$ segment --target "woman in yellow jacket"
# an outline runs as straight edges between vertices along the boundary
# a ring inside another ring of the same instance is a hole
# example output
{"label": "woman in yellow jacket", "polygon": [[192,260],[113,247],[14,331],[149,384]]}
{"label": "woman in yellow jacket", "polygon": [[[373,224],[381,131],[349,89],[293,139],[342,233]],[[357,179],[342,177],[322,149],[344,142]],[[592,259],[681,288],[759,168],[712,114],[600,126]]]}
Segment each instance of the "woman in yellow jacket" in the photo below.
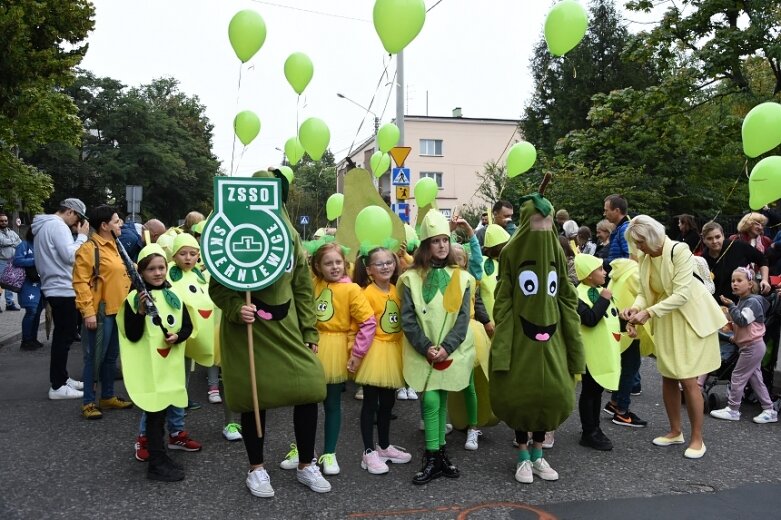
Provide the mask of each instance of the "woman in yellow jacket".
{"label": "woman in yellow jacket", "polygon": [[[90,239],[77,250],[73,270],[73,285],[76,296],[76,305],[83,318],[82,340],[84,353],[84,366],[83,370],[84,388],[82,415],[85,419],[100,419],[104,409],[124,409],[132,407],[132,403],[115,395],[114,382],[119,346],[116,316],[130,288],[130,280],[118,251],[112,232],[119,237],[122,222],[114,208],[104,205],[95,208],[90,221],[95,230]],[[101,384],[101,398],[98,405],[96,401],[95,383],[99,380]]]}

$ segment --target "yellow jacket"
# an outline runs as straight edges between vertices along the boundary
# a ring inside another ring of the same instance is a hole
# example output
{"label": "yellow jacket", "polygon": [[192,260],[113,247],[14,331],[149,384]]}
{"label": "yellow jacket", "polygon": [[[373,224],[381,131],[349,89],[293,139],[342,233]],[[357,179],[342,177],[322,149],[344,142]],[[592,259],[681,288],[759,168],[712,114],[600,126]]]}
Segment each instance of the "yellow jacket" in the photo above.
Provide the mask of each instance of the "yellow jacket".
{"label": "yellow jacket", "polygon": [[678,243],[666,238],[663,246],[660,271],[661,285],[668,296],[652,301],[654,293],[650,288],[651,264],[651,256],[639,254],[639,268],[640,290],[634,303],[634,307],[641,310],[645,309],[651,311],[655,317],[661,317],[673,311],[678,311],[697,335],[703,338],[713,334],[726,323],[726,318],[703,283],[693,276],[694,262],[689,248],[684,244],[672,247]]}
{"label": "yellow jacket", "polygon": [[[77,250],[73,270],[73,285],[76,295],[76,306],[84,318],[97,315],[99,303],[105,301],[105,315],[117,315],[129,292],[131,283],[121,258],[116,248],[115,241],[103,238],[99,234],[95,233]],[[96,244],[99,252],[99,280],[94,280],[95,252]]]}

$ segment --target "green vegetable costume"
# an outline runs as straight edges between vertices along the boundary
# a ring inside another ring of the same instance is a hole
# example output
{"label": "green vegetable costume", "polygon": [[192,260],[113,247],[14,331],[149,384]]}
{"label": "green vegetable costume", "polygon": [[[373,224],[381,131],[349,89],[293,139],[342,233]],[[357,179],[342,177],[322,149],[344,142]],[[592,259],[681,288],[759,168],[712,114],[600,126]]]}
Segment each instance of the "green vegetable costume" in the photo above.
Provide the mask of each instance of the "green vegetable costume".
{"label": "green vegetable costume", "polygon": [[[260,410],[320,402],[326,398],[325,379],[321,363],[306,344],[318,344],[319,335],[315,326],[316,320],[312,282],[300,238],[290,222],[287,212],[283,204],[280,216],[287,226],[294,243],[293,259],[286,272],[271,286],[251,293],[251,299],[257,308],[256,319],[252,326],[258,400]],[[213,301],[222,311],[220,326],[221,359],[226,402],[230,410],[241,413],[253,411],[247,342],[247,325],[241,320],[240,309],[245,303],[245,293],[224,287],[212,278],[209,285],[209,293]],[[273,177],[269,172],[257,172],[255,177]]]}
{"label": "green vegetable costume", "polygon": [[496,326],[491,352],[490,394],[493,413],[516,431],[553,431],[570,415],[574,405],[574,375],[585,371],[584,354],[577,311],[578,298],[574,286],[569,282],[567,264],[552,222],[552,204],[540,194],[533,194],[522,199],[519,227],[501,253],[494,316]]}

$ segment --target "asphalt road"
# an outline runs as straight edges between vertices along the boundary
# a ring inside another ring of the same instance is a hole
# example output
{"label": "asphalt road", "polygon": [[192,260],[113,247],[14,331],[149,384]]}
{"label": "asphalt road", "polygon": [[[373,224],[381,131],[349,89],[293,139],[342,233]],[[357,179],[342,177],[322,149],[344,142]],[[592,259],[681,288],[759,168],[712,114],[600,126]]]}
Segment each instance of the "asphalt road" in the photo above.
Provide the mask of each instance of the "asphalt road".
{"label": "asphalt road", "polygon": [[[145,465],[132,458],[139,411],[108,411],[100,421],[85,421],[79,416],[80,402],[47,400],[49,343],[41,352],[20,352],[16,343],[0,348],[0,500],[0,518],[118,518],[307,518],[524,519],[777,518],[781,517],[780,458],[777,450],[780,424],[756,425],[750,421],[760,408],[744,404],[742,421],[735,423],[706,418],[704,435],[709,452],[698,462],[683,458],[684,446],[658,448],[650,440],[665,431],[666,419],[661,401],[659,378],[652,359],[643,359],[643,395],[634,399],[632,410],[651,423],[647,429],[633,429],[614,425],[604,416],[603,429],[616,445],[612,452],[597,452],[577,445],[581,427],[576,413],[557,431],[555,448],[546,451],[546,458],[560,474],[560,481],[522,485],[514,481],[515,452],[511,445],[512,431],[501,425],[484,430],[478,452],[463,451],[464,434],[456,431],[447,437],[453,460],[463,472],[459,480],[440,479],[420,488],[409,481],[418,468],[423,434],[418,431],[419,409],[417,402],[398,402],[395,411],[400,417],[392,423],[391,440],[416,454],[411,464],[392,466],[389,475],[372,476],[360,469],[359,401],[354,400],[352,384],[343,399],[343,426],[337,454],[343,473],[330,479],[334,491],[320,496],[297,483],[294,473],[277,468],[292,441],[292,416],[289,409],[269,411],[265,451],[276,498],[262,499],[251,496],[244,484],[247,461],[242,443],[229,443],[222,438],[222,407],[208,404],[187,414],[187,430],[205,446],[200,453],[175,452],[171,455],[185,466],[186,480],[178,483],[158,483],[145,480]],[[205,369],[198,369],[191,380],[192,397],[206,404]],[[69,361],[72,375],[80,375],[81,348],[75,344]],[[322,449],[321,430],[316,447]]]}

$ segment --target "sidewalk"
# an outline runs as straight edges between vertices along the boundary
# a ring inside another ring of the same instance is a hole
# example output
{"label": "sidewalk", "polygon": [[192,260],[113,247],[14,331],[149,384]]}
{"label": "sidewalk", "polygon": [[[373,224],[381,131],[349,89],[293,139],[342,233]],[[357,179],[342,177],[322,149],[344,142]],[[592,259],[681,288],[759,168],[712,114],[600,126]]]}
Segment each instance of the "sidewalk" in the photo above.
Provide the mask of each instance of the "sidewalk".
{"label": "sidewalk", "polygon": [[[20,311],[6,311],[4,300],[0,306],[1,311],[0,316],[0,348],[15,344],[21,342],[22,326],[22,319],[26,311],[23,309]],[[42,313],[41,320],[41,330],[43,330],[43,324],[44,316]]]}

